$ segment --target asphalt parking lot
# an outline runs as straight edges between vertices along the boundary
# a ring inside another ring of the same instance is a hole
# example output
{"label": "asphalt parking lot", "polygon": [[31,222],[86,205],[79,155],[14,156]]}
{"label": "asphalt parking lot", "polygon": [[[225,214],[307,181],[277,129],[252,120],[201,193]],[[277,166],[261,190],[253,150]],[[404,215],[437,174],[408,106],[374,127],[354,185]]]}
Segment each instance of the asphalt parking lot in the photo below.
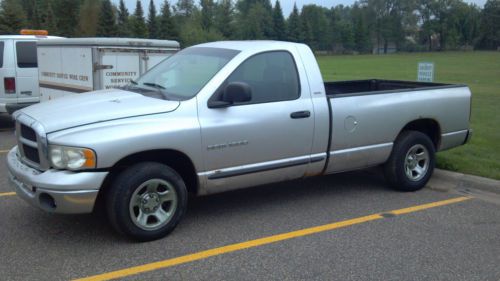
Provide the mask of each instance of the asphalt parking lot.
{"label": "asphalt parking lot", "polygon": [[15,144],[13,125],[6,116],[0,116],[0,280],[69,280],[83,278],[90,280],[104,280],[121,277],[126,280],[500,280],[500,185],[498,192],[483,193],[471,184],[437,182],[418,192],[412,193],[395,192],[387,188],[378,168],[368,170],[288,182],[193,199],[183,220],[172,234],[161,240],[145,243],[134,243],[114,233],[102,214],[72,216],[50,215],[33,208],[13,194],[8,184],[5,160],[6,151]]}

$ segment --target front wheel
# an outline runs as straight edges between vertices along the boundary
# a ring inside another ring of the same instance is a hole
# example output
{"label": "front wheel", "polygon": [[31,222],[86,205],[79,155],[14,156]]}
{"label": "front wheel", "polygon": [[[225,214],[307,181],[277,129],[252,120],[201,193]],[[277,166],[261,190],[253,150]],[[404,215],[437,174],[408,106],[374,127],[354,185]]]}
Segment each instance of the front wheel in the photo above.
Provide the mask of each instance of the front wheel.
{"label": "front wheel", "polygon": [[186,187],[183,180],[174,170],[167,166],[159,163],[148,162],[137,164],[123,171],[113,182],[107,197],[107,212],[111,223],[118,232],[122,233],[131,238],[140,241],[149,241],[161,238],[165,236],[173,230],[180,220],[185,212],[187,204],[187,194]]}
{"label": "front wheel", "polygon": [[405,131],[400,134],[396,140],[391,154],[384,166],[385,174],[386,179],[394,189],[402,191],[415,191],[424,187],[432,175],[435,165],[435,150],[434,145],[428,136],[418,131]]}

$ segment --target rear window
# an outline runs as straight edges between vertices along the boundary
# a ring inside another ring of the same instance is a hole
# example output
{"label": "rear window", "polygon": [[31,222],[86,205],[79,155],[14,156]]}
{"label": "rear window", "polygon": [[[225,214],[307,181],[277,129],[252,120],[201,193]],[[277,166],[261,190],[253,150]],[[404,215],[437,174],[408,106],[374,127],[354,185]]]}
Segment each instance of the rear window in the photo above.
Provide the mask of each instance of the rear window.
{"label": "rear window", "polygon": [[37,59],[36,42],[32,41],[33,42],[26,41],[28,42],[17,42],[16,45],[17,64],[19,68],[36,68],[37,66]]}
{"label": "rear window", "polygon": [[4,67],[3,66],[4,46],[4,42],[2,41],[0,41],[0,68]]}

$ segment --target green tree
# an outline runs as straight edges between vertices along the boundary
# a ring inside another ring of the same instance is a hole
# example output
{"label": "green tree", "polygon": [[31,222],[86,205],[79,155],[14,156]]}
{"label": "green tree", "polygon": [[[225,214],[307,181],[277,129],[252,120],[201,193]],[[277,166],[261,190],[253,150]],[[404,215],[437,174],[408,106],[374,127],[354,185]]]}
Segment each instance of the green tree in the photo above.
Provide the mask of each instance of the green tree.
{"label": "green tree", "polygon": [[0,34],[19,34],[20,30],[26,27],[26,17],[25,12],[19,2],[15,0],[3,0],[0,4]]}
{"label": "green tree", "polygon": [[217,31],[222,34],[226,38],[233,38],[235,35],[234,12],[234,7],[231,0],[220,0],[215,8],[215,14],[214,23]]}
{"label": "green tree", "polygon": [[339,25],[340,31],[341,39],[343,47],[344,50],[348,50],[349,51],[354,50],[355,46],[355,42],[353,28],[351,23],[347,22],[343,22]]}
{"label": "green tree", "polygon": [[214,13],[215,5],[213,0],[200,0],[201,12],[201,25],[203,29],[204,30],[208,31],[212,27],[214,19]]}
{"label": "green tree", "polygon": [[161,9],[159,20],[160,25],[159,26],[159,34],[158,38],[163,39],[175,40],[179,40],[179,35],[177,27],[173,18],[171,12],[170,6],[168,0],[165,0]]}
{"label": "green tree", "polygon": [[195,0],[178,0],[177,5],[176,3],[175,10],[176,14],[184,18],[188,18],[193,15],[194,11],[195,13],[196,7],[194,1]]}
{"label": "green tree", "polygon": [[[74,37],[82,34],[77,34],[79,25],[81,2],[83,1],[67,0],[54,0],[52,3],[52,7],[54,10],[54,19],[56,23],[57,29],[57,35],[68,37]],[[94,5],[97,11],[94,15],[90,15],[90,20],[94,20],[93,25],[92,23],[93,28],[91,33],[95,34],[95,28],[97,24],[97,21],[100,8],[100,4],[99,1],[94,1]]]}
{"label": "green tree", "polygon": [[97,29],[97,23],[99,18],[100,10],[100,0],[85,0],[82,5],[80,11],[79,21],[78,26],[78,35],[86,37],[92,37],[96,35]]}
{"label": "green tree", "polygon": [[500,46],[500,0],[488,0],[486,3],[482,12],[482,17],[480,26],[482,35],[481,40],[479,44],[480,47],[486,49],[498,49]]}
{"label": "green tree", "polygon": [[273,9],[273,16],[272,14],[273,22],[273,39],[282,40],[286,40],[286,26],[285,21],[282,10],[279,0],[277,0]]}
{"label": "green tree", "polygon": [[41,28],[48,30],[49,33],[53,35],[59,35],[59,34],[56,21],[54,12],[52,6],[53,5],[51,0],[47,0],[45,12],[46,13],[42,15],[41,22]]}
{"label": "green tree", "polygon": [[313,49],[318,50],[324,50],[329,48],[328,39],[328,21],[327,17],[328,9],[315,5],[305,5],[302,9],[300,17],[301,17],[303,38],[306,43],[310,45]]}
{"label": "green tree", "polygon": [[130,36],[129,19],[129,14],[128,9],[127,9],[123,0],[120,0],[119,3],[118,12],[117,10],[118,18],[117,16],[118,33],[120,37],[126,37]]}
{"label": "green tree", "polygon": [[353,23],[353,31],[355,50],[361,53],[366,53],[371,52],[372,48],[371,43],[369,29],[367,23],[365,10],[354,4],[351,14]]}
{"label": "green tree", "polygon": [[196,14],[196,18],[187,21],[185,25],[183,25],[180,34],[180,40],[183,46],[187,47],[193,45],[206,42],[213,41],[223,40],[223,36],[215,30],[206,31],[202,29],[201,24],[200,16]]}
{"label": "green tree", "polygon": [[136,6],[134,12],[134,13],[130,20],[130,27],[132,36],[139,38],[147,38],[148,32],[147,27],[145,21],[143,9],[141,3],[141,1],[137,0],[136,2]]}
{"label": "green tree", "polygon": [[240,15],[239,20],[240,20],[239,25],[240,37],[247,40],[264,39],[268,39],[272,38],[273,22],[271,13],[265,8],[263,4],[259,3],[254,3],[251,7],[246,15]]}
{"label": "green tree", "polygon": [[116,22],[115,14],[114,14],[112,5],[110,0],[100,0],[102,1],[96,33],[97,36],[106,37],[114,37],[118,35],[118,30]]}
{"label": "green tree", "polygon": [[157,15],[156,8],[153,0],[150,0],[149,6],[149,10],[147,24],[149,38],[158,38],[159,36],[159,31]]}
{"label": "green tree", "polygon": [[298,9],[295,3],[293,9],[287,21],[287,40],[293,42],[299,42],[302,36],[301,33],[301,28],[300,17]]}

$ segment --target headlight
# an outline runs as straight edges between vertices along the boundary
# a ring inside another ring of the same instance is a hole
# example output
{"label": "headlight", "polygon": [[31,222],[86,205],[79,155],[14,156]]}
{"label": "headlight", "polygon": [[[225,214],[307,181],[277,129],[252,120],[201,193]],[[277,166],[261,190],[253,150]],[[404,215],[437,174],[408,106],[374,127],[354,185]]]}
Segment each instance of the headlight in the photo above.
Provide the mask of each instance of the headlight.
{"label": "headlight", "polygon": [[70,147],[54,145],[49,145],[49,155],[50,161],[53,167],[57,169],[67,169],[72,170],[87,169],[96,168],[96,159],[94,151],[90,149],[84,148]]}

